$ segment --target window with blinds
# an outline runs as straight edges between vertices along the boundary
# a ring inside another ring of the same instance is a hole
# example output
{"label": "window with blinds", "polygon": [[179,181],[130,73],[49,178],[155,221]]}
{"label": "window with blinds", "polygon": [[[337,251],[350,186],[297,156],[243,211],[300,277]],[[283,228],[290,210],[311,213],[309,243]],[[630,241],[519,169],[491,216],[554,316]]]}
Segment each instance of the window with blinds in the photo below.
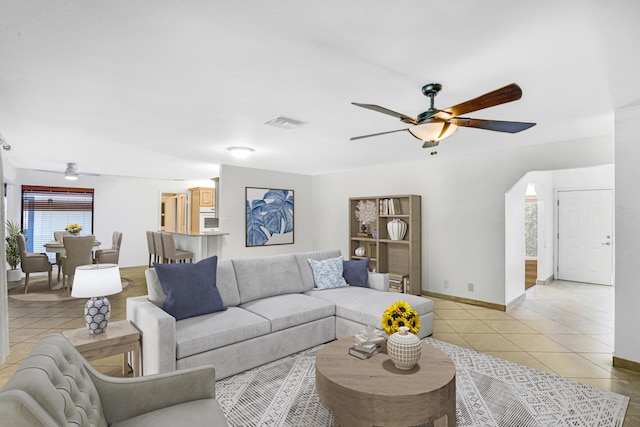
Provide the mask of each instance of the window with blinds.
{"label": "window with blinds", "polygon": [[82,226],[81,235],[93,234],[94,189],[84,188],[49,187],[43,186],[22,186],[22,229],[27,241],[27,252],[45,252],[43,245],[54,240],[54,231],[63,231],[67,225],[74,223]]}

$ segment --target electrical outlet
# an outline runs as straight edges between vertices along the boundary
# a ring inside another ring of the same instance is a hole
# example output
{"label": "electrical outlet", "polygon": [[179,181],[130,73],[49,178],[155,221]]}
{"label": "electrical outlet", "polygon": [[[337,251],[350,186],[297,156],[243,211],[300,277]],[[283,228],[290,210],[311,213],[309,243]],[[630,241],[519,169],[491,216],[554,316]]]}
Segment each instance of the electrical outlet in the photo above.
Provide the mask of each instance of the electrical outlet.
{"label": "electrical outlet", "polygon": [[469,292],[473,292],[474,290],[474,284],[472,283],[468,283],[468,290]]}
{"label": "electrical outlet", "polygon": [[444,280],[444,288],[448,288],[450,287],[449,280]]}

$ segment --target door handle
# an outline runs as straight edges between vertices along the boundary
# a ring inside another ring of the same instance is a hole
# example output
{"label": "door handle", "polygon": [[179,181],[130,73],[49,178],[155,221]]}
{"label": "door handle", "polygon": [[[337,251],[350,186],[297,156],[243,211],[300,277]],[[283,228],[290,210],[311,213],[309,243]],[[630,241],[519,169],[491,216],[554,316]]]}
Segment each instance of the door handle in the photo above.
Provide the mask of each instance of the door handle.
{"label": "door handle", "polygon": [[609,242],[604,242],[606,243],[602,243],[602,245],[607,245],[608,246],[612,244]]}

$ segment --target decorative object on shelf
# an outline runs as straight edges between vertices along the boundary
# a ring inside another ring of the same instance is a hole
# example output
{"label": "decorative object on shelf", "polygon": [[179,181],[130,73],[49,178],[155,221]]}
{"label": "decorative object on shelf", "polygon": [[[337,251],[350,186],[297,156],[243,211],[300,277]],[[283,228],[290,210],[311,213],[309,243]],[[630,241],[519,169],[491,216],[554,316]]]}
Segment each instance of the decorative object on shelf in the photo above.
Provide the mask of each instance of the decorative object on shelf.
{"label": "decorative object on shelf", "polygon": [[65,231],[66,231],[72,235],[78,235],[82,229],[82,226],[78,224],[72,223],[65,227]]}
{"label": "decorative object on shelf", "polygon": [[408,228],[407,223],[399,219],[393,219],[387,223],[387,228],[389,236],[391,240],[402,240],[406,233]]}
{"label": "decorative object on shelf", "polygon": [[393,334],[387,339],[387,351],[390,358],[398,369],[403,370],[409,370],[413,368],[420,358],[422,350],[422,343],[418,336],[409,332],[410,327],[405,326],[399,327],[400,331]]}
{"label": "decorative object on shelf", "polygon": [[361,223],[361,230],[362,234],[366,234],[367,225],[376,221],[377,217],[377,212],[376,203],[371,200],[362,200],[357,203],[355,212],[355,216],[357,220]]}
{"label": "decorative object on shelf", "polygon": [[365,255],[365,248],[361,246],[355,249],[355,255],[361,257]]}
{"label": "decorative object on shelf", "polygon": [[93,335],[100,334],[106,330],[110,316],[110,303],[106,296],[118,293],[122,291],[122,284],[118,266],[115,264],[94,264],[76,267],[71,296],[80,298],[85,297],[90,298],[85,305],[84,316],[89,333]]}
{"label": "decorative object on shelf", "polygon": [[246,247],[286,244],[294,244],[294,190],[289,190],[245,187],[246,199]]}

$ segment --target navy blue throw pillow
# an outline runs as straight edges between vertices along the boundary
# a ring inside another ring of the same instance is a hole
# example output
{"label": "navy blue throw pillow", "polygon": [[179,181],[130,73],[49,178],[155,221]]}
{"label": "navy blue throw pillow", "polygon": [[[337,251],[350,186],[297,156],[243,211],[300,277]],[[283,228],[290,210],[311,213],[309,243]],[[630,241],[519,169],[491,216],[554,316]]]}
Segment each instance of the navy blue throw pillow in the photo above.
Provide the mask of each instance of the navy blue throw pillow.
{"label": "navy blue throw pillow", "polygon": [[166,297],[163,309],[178,320],[205,314],[226,310],[222,299],[216,286],[217,256],[213,256],[202,260],[195,264],[189,263],[162,264],[154,263],[155,269]]}
{"label": "navy blue throw pillow", "polygon": [[343,276],[348,284],[351,286],[368,287],[368,267],[370,259],[365,257],[364,259],[356,260],[343,261]]}

